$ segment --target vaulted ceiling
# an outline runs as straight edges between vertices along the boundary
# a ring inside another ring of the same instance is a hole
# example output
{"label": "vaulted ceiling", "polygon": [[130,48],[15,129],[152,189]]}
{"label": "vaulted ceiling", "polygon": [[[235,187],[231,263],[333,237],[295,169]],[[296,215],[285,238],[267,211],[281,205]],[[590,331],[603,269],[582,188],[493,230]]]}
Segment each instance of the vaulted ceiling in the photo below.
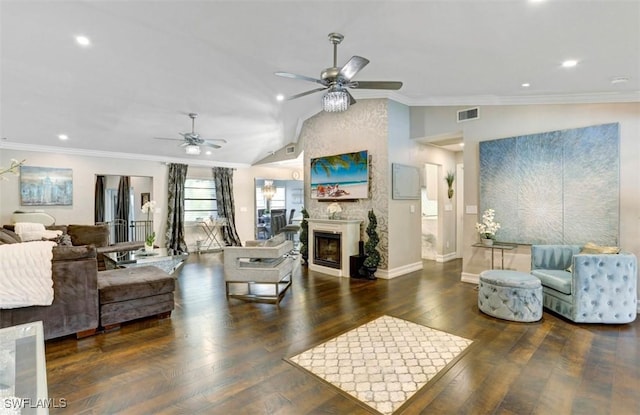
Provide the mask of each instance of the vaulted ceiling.
{"label": "vaulted ceiling", "polygon": [[[276,95],[290,96],[319,86],[310,82],[273,76],[277,70],[318,78],[322,70],[332,65],[332,47],[326,36],[333,31],[346,36],[338,50],[339,67],[354,55],[364,56],[372,62],[353,78],[357,80],[400,80],[405,84],[399,91],[351,90],[355,98],[387,97],[409,105],[479,105],[539,103],[640,101],[640,1],[455,1],[91,1],[1,1],[0,148],[27,149],[61,148],[65,151],[131,154],[152,159],[185,161],[192,164],[251,165],[296,139],[302,121],[320,110],[321,91],[292,101],[277,102]],[[157,140],[153,137],[181,138],[179,133],[191,131],[190,112],[198,113],[195,129],[203,138],[226,139],[228,143],[206,155],[186,156],[178,141]],[[83,47],[75,43],[78,35],[88,36],[91,44]],[[562,68],[563,60],[577,60],[575,67]],[[58,134],[67,134],[68,140],[59,140]]]}

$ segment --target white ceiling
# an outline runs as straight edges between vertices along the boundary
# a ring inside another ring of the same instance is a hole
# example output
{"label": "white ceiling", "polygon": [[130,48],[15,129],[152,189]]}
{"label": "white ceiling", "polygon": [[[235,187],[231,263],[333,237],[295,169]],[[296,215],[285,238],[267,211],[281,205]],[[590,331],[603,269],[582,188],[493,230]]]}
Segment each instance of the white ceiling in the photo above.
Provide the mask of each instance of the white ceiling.
{"label": "white ceiling", "polygon": [[[640,101],[640,1],[454,1],[147,1],[0,1],[1,34],[0,147],[16,149],[62,147],[71,152],[114,152],[127,156],[202,164],[233,165],[252,164],[295,140],[302,121],[320,110],[321,92],[283,103],[275,100],[277,94],[291,95],[318,87],[313,83],[273,76],[279,70],[318,78],[321,70],[332,65],[332,47],[326,36],[332,31],[346,35],[338,50],[338,66],[356,54],[372,61],[354,80],[399,80],[405,82],[400,92],[352,91],[355,98],[388,97],[409,105],[475,105],[568,102]],[[186,156],[177,142],[156,140],[152,137],[176,137],[191,130],[188,112],[199,112],[195,130],[206,138],[224,138],[229,142],[210,155]],[[73,40],[78,33],[90,37],[92,46],[81,49]],[[560,62],[569,58],[580,61],[574,69],[563,69]],[[616,77],[629,78],[627,83],[610,83]],[[64,143],[55,137],[62,132],[70,137]],[[532,84],[526,89],[520,86],[524,81]]]}

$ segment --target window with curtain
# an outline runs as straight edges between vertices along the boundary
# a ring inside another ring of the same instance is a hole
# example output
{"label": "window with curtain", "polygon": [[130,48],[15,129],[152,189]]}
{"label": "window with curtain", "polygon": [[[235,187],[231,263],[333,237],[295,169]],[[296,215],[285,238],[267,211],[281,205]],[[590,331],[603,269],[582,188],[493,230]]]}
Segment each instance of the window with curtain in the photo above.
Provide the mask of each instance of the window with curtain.
{"label": "window with curtain", "polygon": [[184,196],[185,215],[184,219],[186,222],[191,221],[195,221],[200,218],[217,217],[217,207],[215,183],[214,179],[191,179],[187,178],[185,182],[185,198]]}

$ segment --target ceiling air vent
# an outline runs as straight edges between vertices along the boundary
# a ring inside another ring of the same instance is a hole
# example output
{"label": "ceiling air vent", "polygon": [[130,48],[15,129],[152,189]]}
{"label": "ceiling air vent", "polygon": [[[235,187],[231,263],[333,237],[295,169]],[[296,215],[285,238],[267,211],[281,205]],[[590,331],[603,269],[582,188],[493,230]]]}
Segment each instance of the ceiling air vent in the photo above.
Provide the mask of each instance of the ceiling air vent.
{"label": "ceiling air vent", "polygon": [[474,107],[476,108],[472,108],[458,111],[457,114],[457,122],[462,122],[477,119],[479,118],[479,107]]}
{"label": "ceiling air vent", "polygon": [[285,154],[294,154],[295,152],[295,145],[290,145],[285,148]]}

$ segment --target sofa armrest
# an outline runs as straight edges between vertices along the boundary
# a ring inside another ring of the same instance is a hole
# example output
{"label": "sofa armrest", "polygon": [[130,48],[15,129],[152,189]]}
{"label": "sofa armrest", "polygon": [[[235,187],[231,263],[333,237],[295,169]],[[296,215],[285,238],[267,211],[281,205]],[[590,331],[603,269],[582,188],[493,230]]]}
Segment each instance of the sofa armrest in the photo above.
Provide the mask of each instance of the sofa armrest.
{"label": "sofa armrest", "polygon": [[572,293],[576,310],[590,310],[591,314],[601,316],[604,322],[618,322],[622,319],[627,319],[622,322],[633,321],[637,312],[637,259],[635,255],[630,253],[621,253],[619,254],[579,254],[574,256],[572,278]]}
{"label": "sofa armrest", "polygon": [[33,306],[4,310],[0,310],[0,326],[4,327],[32,322],[40,320],[43,322],[45,340],[77,333],[90,332],[98,327],[98,299],[96,251],[94,246],[79,246],[75,247],[53,247],[52,272],[54,295],[54,299],[52,304],[48,306]]}

